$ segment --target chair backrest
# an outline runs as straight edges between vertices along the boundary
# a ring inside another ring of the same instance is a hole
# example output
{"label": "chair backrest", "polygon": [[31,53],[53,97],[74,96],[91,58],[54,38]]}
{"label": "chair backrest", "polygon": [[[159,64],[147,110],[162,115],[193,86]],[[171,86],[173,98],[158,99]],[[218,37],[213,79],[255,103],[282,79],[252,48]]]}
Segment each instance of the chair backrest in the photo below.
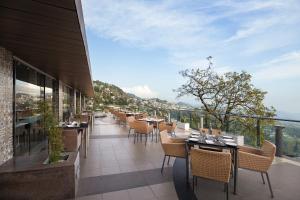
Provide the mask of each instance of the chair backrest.
{"label": "chair backrest", "polygon": [[177,126],[175,122],[171,122],[173,123],[169,125],[167,125],[167,129],[168,133],[173,133],[175,131],[176,127]]}
{"label": "chair backrest", "polygon": [[130,116],[126,118],[126,121],[129,123],[135,121],[135,117],[134,116]]}
{"label": "chair backrest", "polygon": [[168,133],[166,131],[162,131],[160,134],[161,142],[162,146],[164,144],[170,143],[170,139],[168,137]]}
{"label": "chair backrest", "polygon": [[167,127],[166,122],[162,121],[164,122],[160,122],[159,125],[159,132],[161,132],[167,129]]}
{"label": "chair backrest", "polygon": [[209,134],[209,129],[205,128],[200,128],[199,131],[204,134]]}
{"label": "chair backrest", "polygon": [[[218,136],[221,135],[221,130],[219,129],[212,129],[212,130],[211,134],[214,135]],[[199,129],[201,133],[206,134],[210,134],[210,130],[207,128],[201,128]]]}
{"label": "chair backrest", "polygon": [[138,133],[147,134],[148,132],[148,123],[146,121],[142,121],[136,120],[137,121],[133,122],[133,125],[136,133]]}
{"label": "chair backrest", "polygon": [[119,120],[123,122],[126,122],[126,113],[122,112],[120,112],[119,115]]}
{"label": "chair backrest", "polygon": [[221,130],[219,129],[212,129],[212,135],[216,135],[217,136],[221,135]]}
{"label": "chair backrest", "polygon": [[134,116],[129,116],[131,117],[127,117],[127,122],[130,128],[134,129],[135,122],[134,124],[135,120],[136,121]]}
{"label": "chair backrest", "polygon": [[160,132],[161,144],[166,156],[167,155],[177,157],[185,158],[186,154],[185,145],[185,141],[183,140],[179,141],[173,141],[168,135],[167,130]]}
{"label": "chair backrest", "polygon": [[191,152],[191,167],[193,176],[197,176],[205,178],[222,182],[227,183],[229,182],[231,167],[231,154],[228,152],[219,152],[200,149],[192,149]]}
{"label": "chair backrest", "polygon": [[269,157],[273,160],[275,156],[276,150],[276,146],[272,143],[270,141],[264,140],[262,147],[261,148],[263,157],[264,156]]}

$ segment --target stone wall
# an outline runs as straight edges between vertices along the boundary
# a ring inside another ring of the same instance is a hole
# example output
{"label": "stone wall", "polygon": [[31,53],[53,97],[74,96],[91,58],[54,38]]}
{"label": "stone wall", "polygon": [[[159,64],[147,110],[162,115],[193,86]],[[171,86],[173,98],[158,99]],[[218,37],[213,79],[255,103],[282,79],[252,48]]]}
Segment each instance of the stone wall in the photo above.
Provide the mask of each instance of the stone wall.
{"label": "stone wall", "polygon": [[13,60],[12,53],[1,47],[0,48],[0,165],[7,161],[8,159],[12,158],[13,154]]}

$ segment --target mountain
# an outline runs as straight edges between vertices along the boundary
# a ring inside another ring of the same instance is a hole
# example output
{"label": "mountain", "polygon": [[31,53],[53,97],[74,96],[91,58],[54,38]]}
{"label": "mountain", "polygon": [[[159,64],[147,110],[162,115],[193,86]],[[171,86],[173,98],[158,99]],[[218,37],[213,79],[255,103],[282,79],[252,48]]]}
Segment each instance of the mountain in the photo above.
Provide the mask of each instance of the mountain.
{"label": "mountain", "polygon": [[154,110],[163,110],[176,109],[174,110],[181,109],[190,109],[194,107],[186,103],[181,102],[175,103],[170,102],[157,98],[144,99],[133,94],[124,92],[122,89],[112,84],[105,83],[97,80],[93,82],[95,94],[94,101],[94,107],[97,109],[107,105],[118,105],[127,107],[133,110],[142,110],[150,112]]}

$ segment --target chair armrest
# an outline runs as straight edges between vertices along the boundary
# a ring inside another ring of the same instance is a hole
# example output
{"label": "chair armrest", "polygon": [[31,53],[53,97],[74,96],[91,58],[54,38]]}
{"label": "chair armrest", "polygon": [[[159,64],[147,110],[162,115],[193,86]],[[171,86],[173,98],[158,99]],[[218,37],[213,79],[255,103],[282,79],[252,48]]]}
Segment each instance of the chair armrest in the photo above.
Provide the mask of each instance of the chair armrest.
{"label": "chair armrest", "polygon": [[262,172],[267,172],[267,171],[272,163],[273,160],[271,158],[263,156],[241,151],[240,150],[238,155],[239,161],[239,167],[251,170]]}
{"label": "chair armrest", "polygon": [[166,144],[162,144],[163,149],[166,155],[177,157],[185,157],[186,153],[185,147],[185,143],[164,143]]}
{"label": "chair armrest", "polygon": [[239,146],[239,151],[250,153],[258,155],[262,155],[263,151],[262,153],[262,150],[252,147],[248,146]]}

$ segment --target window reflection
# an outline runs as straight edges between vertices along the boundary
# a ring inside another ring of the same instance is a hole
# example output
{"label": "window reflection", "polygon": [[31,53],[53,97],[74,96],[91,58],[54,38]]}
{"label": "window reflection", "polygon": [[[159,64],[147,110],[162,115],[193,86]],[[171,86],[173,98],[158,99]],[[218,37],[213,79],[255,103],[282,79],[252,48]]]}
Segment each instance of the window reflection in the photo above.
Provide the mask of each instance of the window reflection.
{"label": "window reflection", "polygon": [[48,78],[32,69],[20,63],[16,64],[15,62],[16,71],[15,90],[15,143],[15,156],[22,155],[29,153],[35,153],[47,150],[47,137],[43,128],[42,123],[42,113],[40,113],[38,107],[39,103],[46,101],[52,103],[53,99],[53,80]]}
{"label": "window reflection", "polygon": [[63,86],[63,120],[65,121],[69,121],[69,120],[71,116],[71,89],[68,87],[67,86]]}

